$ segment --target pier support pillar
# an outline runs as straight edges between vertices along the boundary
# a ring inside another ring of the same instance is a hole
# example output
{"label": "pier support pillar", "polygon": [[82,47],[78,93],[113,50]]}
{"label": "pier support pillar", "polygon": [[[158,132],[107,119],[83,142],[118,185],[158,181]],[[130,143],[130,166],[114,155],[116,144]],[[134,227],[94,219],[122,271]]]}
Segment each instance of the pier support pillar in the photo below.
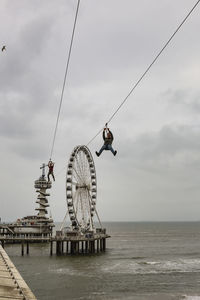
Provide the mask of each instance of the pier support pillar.
{"label": "pier support pillar", "polygon": [[85,241],[85,252],[88,253],[88,241]]}
{"label": "pier support pillar", "polygon": [[70,246],[71,246],[70,249],[70,253],[73,254],[74,254],[74,242],[71,241]]}
{"label": "pier support pillar", "polygon": [[66,245],[66,254],[68,254],[69,250],[69,242],[67,240]]}
{"label": "pier support pillar", "polygon": [[24,242],[22,242],[21,245],[21,255],[24,256]]}
{"label": "pier support pillar", "polygon": [[95,245],[93,240],[91,241],[89,241],[89,253],[94,253],[95,251]]}
{"label": "pier support pillar", "polygon": [[103,247],[102,238],[100,238],[100,251],[102,252],[103,251]]}
{"label": "pier support pillar", "polygon": [[106,239],[104,237],[102,241],[103,241],[103,251],[107,250],[106,249]]}
{"label": "pier support pillar", "polygon": [[60,241],[56,241],[56,254],[58,255],[62,254],[62,242]]}
{"label": "pier support pillar", "polygon": [[95,241],[92,241],[91,243],[92,249],[92,253],[95,253]]}
{"label": "pier support pillar", "polygon": [[89,253],[91,253],[91,241],[89,241]]}
{"label": "pier support pillar", "polygon": [[52,257],[53,253],[53,241],[51,241],[50,244],[50,254]]}
{"label": "pier support pillar", "polygon": [[26,249],[26,254],[29,255],[29,242],[27,242]]}
{"label": "pier support pillar", "polygon": [[84,242],[82,240],[81,245],[81,252],[84,253]]}
{"label": "pier support pillar", "polygon": [[63,255],[64,249],[64,242],[62,240],[61,245],[61,249]]}
{"label": "pier support pillar", "polygon": [[79,242],[79,240],[76,244],[76,252],[78,255],[80,247]]}

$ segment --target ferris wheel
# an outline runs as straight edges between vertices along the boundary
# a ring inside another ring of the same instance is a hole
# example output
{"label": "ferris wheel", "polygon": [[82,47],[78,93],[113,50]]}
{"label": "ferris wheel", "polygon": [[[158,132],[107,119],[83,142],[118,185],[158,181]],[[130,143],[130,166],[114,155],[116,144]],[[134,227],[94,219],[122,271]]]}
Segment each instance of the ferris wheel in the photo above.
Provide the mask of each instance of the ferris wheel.
{"label": "ferris wheel", "polygon": [[88,147],[83,145],[75,147],[70,157],[67,169],[66,182],[66,196],[69,216],[73,230],[79,230],[83,232],[90,230],[94,230],[94,223],[93,219],[95,212],[99,220],[99,218],[96,210],[97,184],[95,167],[91,152]]}

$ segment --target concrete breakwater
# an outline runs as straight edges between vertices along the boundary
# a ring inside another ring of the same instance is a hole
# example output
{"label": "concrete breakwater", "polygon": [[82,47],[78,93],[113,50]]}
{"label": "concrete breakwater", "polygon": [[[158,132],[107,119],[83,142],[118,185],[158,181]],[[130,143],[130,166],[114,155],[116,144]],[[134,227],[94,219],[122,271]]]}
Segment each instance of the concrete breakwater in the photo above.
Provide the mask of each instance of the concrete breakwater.
{"label": "concrete breakwater", "polygon": [[13,300],[17,299],[30,300],[37,300],[36,298],[22,277],[18,271],[1,245],[0,246],[0,300],[12,299]]}

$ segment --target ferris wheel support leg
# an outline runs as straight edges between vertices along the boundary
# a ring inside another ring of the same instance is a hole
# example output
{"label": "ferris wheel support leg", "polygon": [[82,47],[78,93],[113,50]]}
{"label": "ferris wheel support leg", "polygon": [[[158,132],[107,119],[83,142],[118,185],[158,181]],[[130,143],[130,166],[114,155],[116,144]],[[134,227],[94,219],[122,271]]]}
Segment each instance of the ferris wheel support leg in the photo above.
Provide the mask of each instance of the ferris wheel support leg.
{"label": "ferris wheel support leg", "polygon": [[100,225],[101,227],[102,230],[102,224],[100,220],[99,216],[97,212],[96,208],[95,206],[95,211]]}
{"label": "ferris wheel support leg", "polygon": [[64,218],[60,228],[60,230],[61,232],[64,226],[64,224],[68,215],[68,209],[67,211]]}

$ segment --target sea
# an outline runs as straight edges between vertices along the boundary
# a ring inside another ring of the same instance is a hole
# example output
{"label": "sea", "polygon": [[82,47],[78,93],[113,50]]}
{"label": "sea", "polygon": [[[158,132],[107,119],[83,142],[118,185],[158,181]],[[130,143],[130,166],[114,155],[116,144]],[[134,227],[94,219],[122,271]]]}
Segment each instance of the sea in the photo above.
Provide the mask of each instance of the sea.
{"label": "sea", "polygon": [[38,300],[139,300],[173,300],[177,299],[194,300],[200,300],[200,222],[111,222],[103,224],[111,238],[107,239],[107,248],[105,253],[90,255],[80,255],[49,256],[50,248],[48,244],[30,244],[30,254],[21,256],[21,246],[16,244],[4,246],[6,251],[17,268],[35,295]]}

